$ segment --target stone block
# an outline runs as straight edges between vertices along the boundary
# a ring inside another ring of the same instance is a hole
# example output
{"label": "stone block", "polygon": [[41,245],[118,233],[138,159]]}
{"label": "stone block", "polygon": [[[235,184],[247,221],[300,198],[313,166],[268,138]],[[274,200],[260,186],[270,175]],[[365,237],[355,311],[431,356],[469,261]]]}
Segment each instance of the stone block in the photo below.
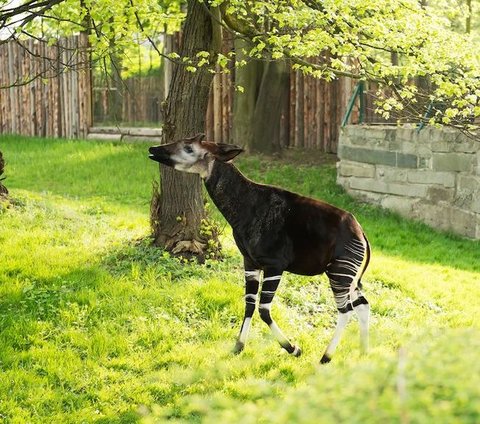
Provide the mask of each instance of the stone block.
{"label": "stone block", "polygon": [[390,183],[382,181],[370,179],[352,177],[350,180],[350,187],[353,189],[388,194],[411,197],[426,197],[427,193],[427,186],[424,185],[412,184]]}
{"label": "stone block", "polygon": [[144,142],[161,143],[162,141],[162,137],[158,136],[151,136],[131,135],[124,135],[122,139],[122,141],[133,143],[136,142]]}
{"label": "stone block", "polygon": [[417,140],[422,144],[430,144],[431,142],[431,128],[427,126],[425,126],[420,130],[416,129],[417,135]]}
{"label": "stone block", "polygon": [[422,201],[415,204],[413,212],[413,217],[424,222],[428,225],[438,229],[445,230],[450,230],[450,215],[449,211],[444,209],[441,205],[436,205],[426,201]]}
{"label": "stone block", "polygon": [[381,200],[381,206],[387,209],[392,210],[407,218],[412,218],[412,214],[414,205],[418,200],[411,198],[407,199],[403,197],[395,196],[387,196]]}
{"label": "stone block", "polygon": [[458,181],[457,185],[459,190],[474,193],[478,193],[480,198],[480,176],[468,175],[462,175],[462,174],[458,176]]}
{"label": "stone block", "polygon": [[427,193],[427,199],[435,203],[444,201],[452,204],[454,197],[456,191],[452,188],[446,188],[438,186],[429,186]]}
{"label": "stone block", "polygon": [[373,178],[375,175],[375,166],[370,164],[352,162],[343,160],[338,163],[338,173],[342,176],[348,177],[353,176],[365,178]]}
{"label": "stone block", "polygon": [[408,171],[406,169],[402,169],[391,167],[383,167],[377,166],[376,175],[377,180],[388,182],[406,182],[407,180]]}
{"label": "stone block", "polygon": [[114,126],[106,126],[104,127],[90,127],[88,132],[91,133],[97,134],[100,133],[113,134],[117,134],[121,132],[121,128]]}
{"label": "stone block", "polygon": [[398,143],[399,144],[398,148],[392,149],[390,150],[396,150],[400,152],[410,154],[415,154],[415,156],[418,152],[419,147],[417,143],[396,140],[394,143]]}
{"label": "stone block", "polygon": [[161,137],[162,135],[162,129],[160,128],[142,128],[128,127],[130,128],[125,128],[125,133],[132,136],[145,137]]}
{"label": "stone block", "polygon": [[385,139],[389,142],[395,142],[396,140],[396,131],[397,131],[396,127],[392,127],[388,126],[389,127],[385,127]]}
{"label": "stone block", "polygon": [[408,127],[404,126],[406,127],[401,127],[397,128],[397,132],[396,136],[397,140],[400,140],[410,142],[416,139],[417,136],[415,134],[416,129],[411,127]]}
{"label": "stone block", "polygon": [[346,189],[347,193],[351,195],[351,196],[368,203],[379,205],[381,204],[381,202],[385,195],[379,193],[375,193],[367,191],[357,190],[349,188],[350,189]]}
{"label": "stone block", "polygon": [[110,141],[108,142],[121,141],[122,139],[122,134],[118,133],[117,134],[102,132],[104,133],[89,133],[87,136],[87,140]]}
{"label": "stone block", "polygon": [[453,188],[455,185],[455,173],[451,172],[443,172],[437,171],[427,170],[422,169],[422,170],[408,170],[407,181],[409,182],[419,184],[430,184],[440,185],[444,187]]}
{"label": "stone block", "polygon": [[476,214],[454,207],[444,202],[436,204],[425,202],[418,202],[414,208],[414,213],[415,217],[423,221],[432,227],[453,232],[468,237],[475,237],[477,227],[477,219]]}
{"label": "stone block", "polygon": [[432,159],[431,157],[419,156],[418,159],[418,168],[421,169],[431,169],[432,167]]}
{"label": "stone block", "polygon": [[[471,207],[472,212],[474,212],[478,214],[480,214],[480,196],[475,198],[474,198],[472,202]],[[479,216],[480,218],[480,215]]]}
{"label": "stone block", "polygon": [[436,142],[432,142],[431,145],[431,150],[434,152],[451,152],[453,149],[453,143],[449,142],[442,141],[438,141]]}
{"label": "stone block", "polygon": [[432,169],[439,171],[454,171],[461,172],[468,171],[472,170],[473,164],[475,157],[473,154],[455,153],[434,153],[432,159]]}
{"label": "stone block", "polygon": [[364,137],[368,140],[375,140],[386,141],[386,130],[381,127],[367,127],[364,133]]}
{"label": "stone block", "polygon": [[451,144],[452,146],[452,150],[456,152],[465,153],[475,153],[480,151],[480,144],[478,141],[470,139],[462,140]]}
{"label": "stone block", "polygon": [[346,146],[339,146],[338,154],[340,159],[372,164],[379,164],[391,166],[396,166],[396,153],[383,150],[377,150],[365,148],[361,148]]}
{"label": "stone block", "polygon": [[430,128],[430,142],[434,144],[444,142],[446,138],[446,134],[444,130],[439,128]]}
{"label": "stone block", "polygon": [[397,152],[396,153],[396,166],[400,168],[417,168],[418,164],[418,158],[416,155]]}
{"label": "stone block", "polygon": [[458,209],[451,207],[451,225],[450,229],[454,232],[468,237],[474,238],[476,235],[477,217],[475,213]]}

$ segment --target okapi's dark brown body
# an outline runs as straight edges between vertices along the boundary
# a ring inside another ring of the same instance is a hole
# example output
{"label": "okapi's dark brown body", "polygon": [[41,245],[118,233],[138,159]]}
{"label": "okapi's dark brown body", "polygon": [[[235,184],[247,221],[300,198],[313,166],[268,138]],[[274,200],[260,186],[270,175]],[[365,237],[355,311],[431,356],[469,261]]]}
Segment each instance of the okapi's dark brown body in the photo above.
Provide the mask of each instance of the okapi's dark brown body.
{"label": "okapi's dark brown body", "polygon": [[215,161],[210,177],[204,182],[213,201],[232,227],[235,240],[238,247],[245,259],[252,267],[260,269],[271,268],[283,270],[302,275],[316,275],[325,272],[327,265],[336,257],[342,256],[344,247],[352,237],[359,239],[365,238],[362,229],[352,214],[326,203],[299,195],[280,188],[254,183],[242,175],[232,164]]}

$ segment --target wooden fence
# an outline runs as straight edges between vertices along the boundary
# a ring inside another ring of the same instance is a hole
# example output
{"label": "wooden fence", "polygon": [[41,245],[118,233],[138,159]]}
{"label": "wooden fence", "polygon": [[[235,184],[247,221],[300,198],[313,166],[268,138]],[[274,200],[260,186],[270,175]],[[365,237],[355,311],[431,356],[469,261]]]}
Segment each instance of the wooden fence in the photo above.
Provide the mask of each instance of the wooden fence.
{"label": "wooden fence", "polygon": [[[109,87],[99,78],[93,78],[94,83],[93,92],[93,120],[96,126],[100,125],[103,123],[113,124],[117,122],[132,125],[144,124],[149,125],[161,123],[163,118],[162,111],[162,102],[164,99],[164,84],[163,75],[155,75],[130,77],[122,81],[120,87]],[[119,109],[119,116],[115,117],[111,107],[116,97],[121,104],[112,109]],[[118,96],[112,96],[116,91],[119,91]]]}
{"label": "wooden fence", "polygon": [[[49,137],[86,138],[90,127],[106,122],[110,124],[134,123],[146,126],[158,126],[161,121],[164,82],[162,77],[151,76],[130,78],[124,81],[121,96],[121,118],[114,123],[108,118],[109,96],[108,90],[97,87],[93,88],[91,66],[86,47],[87,41],[84,35],[59,40],[53,47],[31,39],[17,44],[12,42],[0,45],[0,134],[11,133]],[[340,124],[355,83],[349,79],[341,78],[330,83],[305,76],[293,70],[290,74],[290,89],[284,105],[278,133],[280,146],[317,149],[336,153]],[[207,137],[213,141],[232,142],[232,122],[234,94],[234,74],[218,74],[214,77],[207,116]],[[353,122],[358,114],[353,113]]]}
{"label": "wooden fence", "polygon": [[51,45],[31,39],[17,42],[9,42],[0,45],[0,133],[20,134],[30,136],[77,138],[86,137],[91,123],[91,91],[90,62],[86,48],[87,41],[84,35],[60,39],[56,45]]}

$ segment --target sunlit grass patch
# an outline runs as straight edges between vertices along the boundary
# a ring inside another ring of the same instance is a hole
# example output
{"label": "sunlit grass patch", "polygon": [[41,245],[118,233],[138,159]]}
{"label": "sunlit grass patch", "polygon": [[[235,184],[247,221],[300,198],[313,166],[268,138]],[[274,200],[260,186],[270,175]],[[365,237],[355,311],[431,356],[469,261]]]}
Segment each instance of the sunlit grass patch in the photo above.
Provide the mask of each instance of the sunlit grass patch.
{"label": "sunlit grass patch", "polygon": [[406,221],[393,214],[352,200],[335,183],[335,164],[301,166],[264,158],[246,157],[238,165],[250,177],[332,202],[355,213],[372,243],[373,257],[363,285],[372,307],[371,350],[367,356],[360,356],[358,326],[352,321],[332,363],[321,367],[317,363],[334,330],[336,309],[326,278],[284,275],[272,312],[282,329],[304,350],[301,358],[293,358],[281,349],[256,314],[245,351],[236,357],[231,352],[243,315],[243,263],[234,245],[230,230],[212,206],[213,215],[223,229],[222,239],[226,256],[222,262],[209,261],[204,265],[180,261],[150,245],[148,215],[152,179],[159,173],[156,165],[148,161],[145,145],[131,145],[10,138],[2,139],[1,149],[7,161],[7,182],[12,202],[0,211],[0,423],[159,422],[172,418],[182,422],[270,422],[274,423],[353,422],[476,422],[480,420],[476,353],[479,347],[480,279],[479,243],[434,231],[421,224]]}

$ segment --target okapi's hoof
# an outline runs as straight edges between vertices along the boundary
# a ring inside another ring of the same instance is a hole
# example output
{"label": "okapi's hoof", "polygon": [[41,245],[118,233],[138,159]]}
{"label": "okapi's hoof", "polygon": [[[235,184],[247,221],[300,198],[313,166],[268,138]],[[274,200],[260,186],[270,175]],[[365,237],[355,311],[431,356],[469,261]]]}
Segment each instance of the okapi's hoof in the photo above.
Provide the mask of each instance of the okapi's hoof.
{"label": "okapi's hoof", "polygon": [[300,357],[302,353],[301,349],[297,346],[295,346],[293,351],[291,353],[292,356],[296,357]]}
{"label": "okapi's hoof", "polygon": [[233,349],[232,353],[236,355],[240,354],[244,349],[245,346],[244,343],[240,342],[237,341],[234,348]]}
{"label": "okapi's hoof", "polygon": [[324,354],[321,359],[320,362],[322,364],[328,363],[332,360],[331,359],[327,354]]}

